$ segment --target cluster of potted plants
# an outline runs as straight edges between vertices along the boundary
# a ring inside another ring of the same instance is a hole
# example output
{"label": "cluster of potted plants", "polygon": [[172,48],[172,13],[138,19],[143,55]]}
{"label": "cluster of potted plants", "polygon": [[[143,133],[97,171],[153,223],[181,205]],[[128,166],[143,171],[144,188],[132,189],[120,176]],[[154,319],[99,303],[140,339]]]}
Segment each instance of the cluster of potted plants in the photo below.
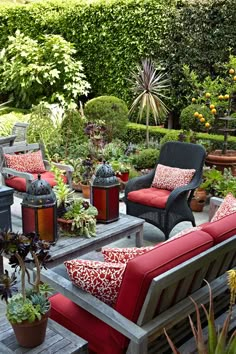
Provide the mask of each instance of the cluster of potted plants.
{"label": "cluster of potted plants", "polygon": [[96,236],[96,217],[98,213],[97,209],[93,206],[87,201],[82,198],[76,198],[74,195],[74,191],[63,181],[59,171],[54,167],[55,174],[55,178],[58,184],[53,189],[56,195],[57,200],[57,204],[58,222],[62,232],[64,235],[83,236],[87,237]]}
{"label": "cluster of potted plants", "polygon": [[[45,267],[46,262],[50,260],[49,250],[50,244],[45,241],[39,240],[38,235],[34,234],[23,235],[19,233],[7,232],[0,231],[0,255],[6,255],[9,259],[9,263],[14,270],[11,276],[7,270],[0,278],[0,294],[2,299],[6,301],[6,315],[13,328],[17,340],[22,347],[34,347],[40,344],[44,341],[47,324],[47,320],[50,312],[50,304],[48,296],[52,289],[46,284],[42,284],[40,280],[40,270],[42,266]],[[35,282],[31,282],[29,270],[27,269],[26,264],[28,265],[33,262],[36,269]],[[19,268],[20,276],[21,289],[16,289],[17,277],[16,275]],[[26,287],[26,277],[29,282]],[[17,293],[13,295],[13,291],[17,291]]]}

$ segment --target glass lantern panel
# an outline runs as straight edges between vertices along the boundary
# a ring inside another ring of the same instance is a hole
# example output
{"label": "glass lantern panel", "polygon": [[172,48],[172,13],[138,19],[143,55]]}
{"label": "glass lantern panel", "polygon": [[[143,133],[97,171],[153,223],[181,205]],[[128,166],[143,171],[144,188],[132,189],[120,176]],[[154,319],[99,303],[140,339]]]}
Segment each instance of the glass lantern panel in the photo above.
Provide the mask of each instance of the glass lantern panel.
{"label": "glass lantern panel", "polygon": [[55,220],[54,219],[54,208],[52,207],[48,208],[46,208],[38,209],[38,231],[40,239],[43,240],[50,242],[54,241],[55,240],[54,235],[55,226],[54,225]]}

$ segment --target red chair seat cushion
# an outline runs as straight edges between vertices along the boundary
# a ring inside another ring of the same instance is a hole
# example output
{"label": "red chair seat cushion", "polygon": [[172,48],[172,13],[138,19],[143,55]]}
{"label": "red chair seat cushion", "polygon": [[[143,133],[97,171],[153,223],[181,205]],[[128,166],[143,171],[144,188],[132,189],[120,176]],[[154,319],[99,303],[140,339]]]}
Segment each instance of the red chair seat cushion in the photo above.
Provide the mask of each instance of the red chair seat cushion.
{"label": "red chair seat cushion", "polygon": [[110,331],[110,327],[100,320],[78,306],[70,300],[61,294],[58,294],[50,297],[51,306],[51,310],[50,317],[55,321],[62,325],[71,331],[89,342],[89,350],[91,350],[97,354],[121,354],[120,347],[117,347],[115,342],[111,335]]}
{"label": "red chair seat cushion", "polygon": [[[26,192],[26,182],[25,178],[19,177],[15,177],[14,176],[7,178],[5,181],[6,185],[15,189],[18,191],[22,192]],[[47,172],[41,173],[41,179],[43,179],[47,181],[50,185],[52,187],[54,187],[57,183],[56,184],[54,173],[49,171],[45,171]],[[67,179],[66,176],[62,175],[62,176],[64,183],[67,183]],[[34,173],[33,172],[34,179],[37,179],[38,174]]]}
{"label": "red chair seat cushion", "polygon": [[146,188],[144,189],[140,189],[136,191],[129,192],[127,197],[129,201],[140,204],[158,208],[165,209],[166,204],[171,191],[163,189],[153,188]]}

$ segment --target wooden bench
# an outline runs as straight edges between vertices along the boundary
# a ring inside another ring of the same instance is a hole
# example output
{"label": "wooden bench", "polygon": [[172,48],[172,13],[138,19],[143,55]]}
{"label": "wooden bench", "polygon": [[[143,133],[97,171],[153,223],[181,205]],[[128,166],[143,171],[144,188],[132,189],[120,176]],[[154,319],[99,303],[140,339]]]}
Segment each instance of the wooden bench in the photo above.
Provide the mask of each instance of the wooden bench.
{"label": "wooden bench", "polygon": [[98,318],[125,336],[130,340],[127,353],[135,354],[158,353],[172,353],[162,330],[165,328],[177,347],[181,345],[193,335],[189,323],[188,316],[195,314],[195,309],[190,296],[196,301],[198,305],[203,304],[207,305],[209,300],[209,291],[204,279],[210,283],[212,290],[214,300],[215,314],[217,316],[226,311],[229,305],[229,295],[228,291],[226,271],[236,266],[236,236],[233,236],[175,267],[154,278],[151,283],[145,299],[138,319],[136,323],[132,322],[112,308],[102,302],[93,296],[81,290],[72,284],[66,275],[59,274],[56,268],[46,270],[42,270],[42,280],[50,285],[57,291],[74,302],[89,313]]}

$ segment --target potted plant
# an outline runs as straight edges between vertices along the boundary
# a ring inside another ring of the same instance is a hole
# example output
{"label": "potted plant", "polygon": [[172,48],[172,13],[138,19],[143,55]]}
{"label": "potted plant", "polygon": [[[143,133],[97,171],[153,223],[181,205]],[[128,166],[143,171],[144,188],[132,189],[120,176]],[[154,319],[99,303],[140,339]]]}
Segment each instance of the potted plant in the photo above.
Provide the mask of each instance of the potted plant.
{"label": "potted plant", "polygon": [[81,183],[82,193],[84,198],[89,199],[90,197],[90,183],[94,175],[95,170],[94,161],[90,156],[89,156],[82,160],[82,167],[83,171],[81,175],[82,177]]}
{"label": "potted plant", "polygon": [[82,160],[81,158],[78,158],[74,159],[69,159],[67,162],[68,164],[72,166],[74,170],[72,174],[72,186],[73,190],[80,192],[82,191],[81,184],[83,168],[82,164]]}
{"label": "potted plant", "polygon": [[110,162],[112,169],[113,169],[116,176],[117,177],[121,179],[121,181],[126,182],[128,181],[129,177],[129,172],[131,167],[127,157],[123,159],[121,158],[117,160],[113,160]]}
{"label": "potted plant", "polygon": [[[40,270],[50,258],[49,253],[50,244],[44,241],[39,240],[38,235],[33,233],[26,235],[18,233],[0,231],[0,254],[5,255],[9,258],[9,262],[15,270],[13,274],[10,276],[7,269],[0,279],[0,290],[1,298],[5,300],[7,305],[6,310],[6,315],[13,328],[17,340],[22,347],[36,347],[44,341],[48,317],[50,310],[50,303],[48,298],[48,294],[51,289],[45,284],[41,284],[40,277]],[[20,272],[20,278],[21,288],[16,295],[12,295],[11,284],[16,291],[16,270],[19,268]],[[30,280],[30,275],[26,265],[33,262],[36,268],[36,275],[33,284]],[[29,285],[26,289],[26,274]]]}
{"label": "potted plant", "polygon": [[81,198],[75,198],[69,206],[67,210],[62,217],[58,219],[58,222],[65,234],[73,235],[78,237],[78,235],[87,237],[96,236],[96,217],[98,213],[97,209],[88,202]]}

